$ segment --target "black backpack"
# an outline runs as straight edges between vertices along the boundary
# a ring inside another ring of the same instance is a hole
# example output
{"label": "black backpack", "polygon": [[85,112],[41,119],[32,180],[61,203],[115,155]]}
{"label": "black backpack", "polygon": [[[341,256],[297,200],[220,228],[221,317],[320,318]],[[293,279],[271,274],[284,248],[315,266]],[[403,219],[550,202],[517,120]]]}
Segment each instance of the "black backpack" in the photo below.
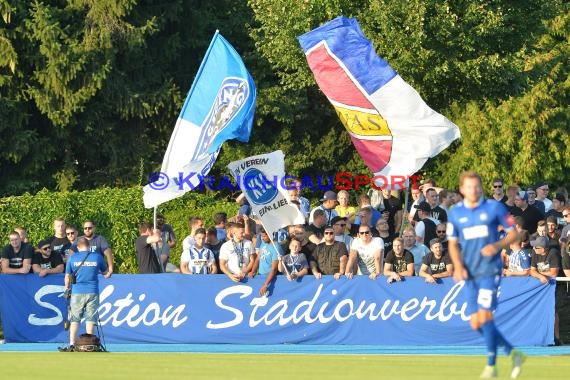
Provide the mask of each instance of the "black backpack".
{"label": "black backpack", "polygon": [[95,335],[86,333],[81,335],[80,335],[78,339],[75,344],[75,351],[80,352],[104,352],[105,350],[101,343],[99,337]]}

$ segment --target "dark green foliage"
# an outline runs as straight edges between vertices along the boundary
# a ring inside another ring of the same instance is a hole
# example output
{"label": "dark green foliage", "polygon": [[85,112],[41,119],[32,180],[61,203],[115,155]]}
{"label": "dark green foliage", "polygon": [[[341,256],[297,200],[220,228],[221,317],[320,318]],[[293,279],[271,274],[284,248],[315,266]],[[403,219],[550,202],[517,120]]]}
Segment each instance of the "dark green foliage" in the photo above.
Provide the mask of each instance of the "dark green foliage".
{"label": "dark green foliage", "polygon": [[[329,103],[317,87],[296,37],[340,15],[356,17],[378,52],[420,93],[430,106],[454,120],[462,128],[463,140],[426,165],[424,171],[443,180],[442,185],[453,186],[458,173],[467,167],[483,172],[485,177],[500,174],[513,181],[534,181],[541,177],[555,183],[567,183],[569,178],[563,141],[569,124],[568,91],[568,4],[559,0],[491,0],[487,1],[391,0],[256,0],[240,1],[173,0],[0,0],[0,195],[33,193],[43,188],[64,191],[90,189],[102,186],[125,187],[144,184],[149,173],[158,170],[180,109],[215,29],[219,29],[245,60],[258,88],[255,124],[249,144],[227,142],[211,174],[227,175],[226,165],[233,160],[278,149],[284,150],[288,174],[313,177],[344,171],[369,174]],[[535,155],[537,145],[543,148],[540,158]],[[557,161],[553,166],[543,162],[550,159]]]}
{"label": "dark green foliage", "polygon": [[[97,233],[106,237],[114,253],[116,271],[123,273],[136,273],[137,269],[134,242],[138,234],[138,224],[144,220],[152,223],[153,215],[152,209],[145,209],[142,202],[142,192],[140,186],[122,189],[105,188],[80,192],[53,192],[43,189],[35,195],[28,194],[0,199],[0,233],[2,246],[8,244],[8,233],[18,226],[26,228],[31,242],[35,244],[42,239],[53,235],[53,219],[63,217],[67,223],[75,226],[82,233],[82,224],[85,219],[92,219],[97,227]],[[199,216],[205,219],[205,226],[213,226],[212,216],[217,212],[224,211],[231,217],[237,213],[238,206],[235,202],[190,192],[183,197],[169,202],[158,210],[166,217],[167,224],[171,224],[179,240],[178,246],[172,253],[172,262],[179,263],[182,241],[189,232],[188,221],[191,216]]]}

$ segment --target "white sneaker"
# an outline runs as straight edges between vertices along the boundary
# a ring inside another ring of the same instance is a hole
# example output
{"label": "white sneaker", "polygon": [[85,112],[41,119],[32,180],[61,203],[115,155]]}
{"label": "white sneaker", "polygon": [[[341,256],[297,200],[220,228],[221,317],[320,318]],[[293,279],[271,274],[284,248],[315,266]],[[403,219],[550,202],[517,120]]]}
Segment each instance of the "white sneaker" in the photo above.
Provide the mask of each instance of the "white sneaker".
{"label": "white sneaker", "polygon": [[520,351],[516,349],[513,349],[511,353],[512,363],[512,367],[511,378],[514,378],[513,379],[518,377],[522,371],[522,365],[526,359],[526,355]]}
{"label": "white sneaker", "polygon": [[497,377],[497,371],[496,366],[493,366],[487,365],[484,369],[480,376],[480,379],[486,379],[493,378]]}

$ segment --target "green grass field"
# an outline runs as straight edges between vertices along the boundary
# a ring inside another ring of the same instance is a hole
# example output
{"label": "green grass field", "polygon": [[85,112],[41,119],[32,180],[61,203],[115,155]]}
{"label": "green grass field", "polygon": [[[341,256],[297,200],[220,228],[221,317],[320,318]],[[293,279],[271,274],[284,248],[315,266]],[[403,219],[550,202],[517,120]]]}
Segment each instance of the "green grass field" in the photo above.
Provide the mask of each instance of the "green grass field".
{"label": "green grass field", "polygon": [[[263,380],[294,379],[328,380],[337,379],[458,379],[462,380],[477,379],[485,363],[484,356],[426,356],[330,355],[262,354],[205,354],[171,353],[22,353],[5,352],[0,354],[1,374],[2,379],[88,379],[225,379]],[[542,357],[534,356],[527,358],[521,378],[526,379],[568,379],[570,375],[570,358],[562,356],[554,357]],[[499,378],[510,378],[510,359],[503,356],[498,361]]]}

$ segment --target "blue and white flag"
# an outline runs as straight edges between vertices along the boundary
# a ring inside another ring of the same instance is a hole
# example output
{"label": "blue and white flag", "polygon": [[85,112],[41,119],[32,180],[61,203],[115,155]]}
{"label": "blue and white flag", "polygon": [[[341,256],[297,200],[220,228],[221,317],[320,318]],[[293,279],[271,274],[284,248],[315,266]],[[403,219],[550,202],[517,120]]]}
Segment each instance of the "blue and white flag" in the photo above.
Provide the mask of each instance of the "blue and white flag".
{"label": "blue and white flag", "polygon": [[256,87],[241,58],[231,45],[216,31],[180,113],[163,160],[161,171],[149,177],[149,184],[144,187],[144,204],[146,208],[151,208],[178,197],[193,189],[199,184],[202,177],[208,174],[215,162],[221,146],[226,140],[235,138],[243,142],[248,142],[252,127],[255,109]]}
{"label": "blue and white flag", "polygon": [[280,228],[295,224],[305,224],[305,219],[298,207],[292,204],[287,189],[284,162],[284,153],[279,150],[274,152],[250,157],[237,161],[231,162],[228,167],[252,208],[252,212],[259,217],[263,226],[271,238]]}

